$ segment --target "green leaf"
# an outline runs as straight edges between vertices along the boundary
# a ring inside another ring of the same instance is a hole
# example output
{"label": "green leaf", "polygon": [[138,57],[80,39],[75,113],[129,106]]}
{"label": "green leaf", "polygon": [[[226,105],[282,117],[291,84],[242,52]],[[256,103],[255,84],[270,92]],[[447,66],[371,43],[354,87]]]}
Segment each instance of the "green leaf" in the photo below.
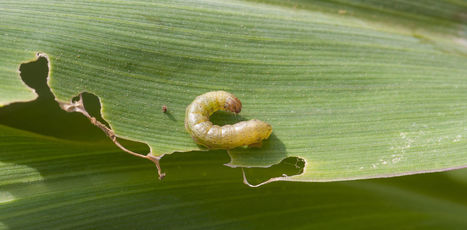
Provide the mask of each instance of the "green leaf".
{"label": "green leaf", "polygon": [[223,151],[179,153],[161,159],[168,176],[162,181],[157,180],[156,172],[151,162],[136,158],[118,149],[108,140],[99,138],[94,141],[74,141],[58,139],[10,128],[0,125],[0,229],[280,229],[335,229],[344,227],[350,229],[400,228],[445,229],[466,229],[467,202],[465,191],[467,187],[467,171],[463,170],[446,173],[427,174],[386,179],[325,183],[302,183],[280,182],[257,188],[251,188],[241,184],[241,170],[221,166],[230,159]]}
{"label": "green leaf", "polygon": [[[467,165],[466,143],[467,65],[465,42],[465,1],[424,1],[417,4],[403,3],[399,9],[379,2],[339,1],[329,3],[317,1],[316,5],[299,2],[302,10],[272,4],[241,1],[218,2],[214,1],[83,1],[71,4],[63,1],[1,1],[0,47],[11,56],[8,62],[1,62],[0,75],[18,79],[12,71],[17,68],[19,60],[30,60],[35,52],[42,52],[48,55],[51,67],[50,86],[58,101],[67,102],[82,92],[93,93],[101,99],[104,118],[119,137],[147,143],[155,155],[180,151],[200,150],[184,130],[184,109],[196,96],[211,90],[225,90],[233,93],[242,100],[244,106],[240,117],[234,118],[220,115],[217,122],[234,122],[238,120],[255,118],[269,122],[273,128],[273,135],[261,149],[239,149],[231,152],[231,166],[269,166],[289,157],[297,157],[306,161],[303,174],[281,179],[304,181],[327,181],[390,176],[463,167]],[[168,107],[169,114],[160,112],[163,105]],[[347,14],[337,14],[342,8]],[[9,93],[2,90],[2,97]]]}

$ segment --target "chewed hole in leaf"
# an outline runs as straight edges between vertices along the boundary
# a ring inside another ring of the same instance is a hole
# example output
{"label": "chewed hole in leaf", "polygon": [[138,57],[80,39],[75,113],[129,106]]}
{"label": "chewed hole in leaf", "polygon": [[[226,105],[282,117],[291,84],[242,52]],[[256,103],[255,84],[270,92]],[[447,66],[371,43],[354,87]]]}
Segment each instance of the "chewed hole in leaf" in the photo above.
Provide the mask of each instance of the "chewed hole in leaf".
{"label": "chewed hole in leaf", "polygon": [[81,97],[83,102],[82,102],[85,109],[89,115],[95,118],[102,123],[107,127],[110,128],[109,124],[103,118],[101,112],[101,104],[99,98],[95,95],[91,93],[85,92],[84,92],[79,95],[73,98],[71,102],[76,102],[80,100],[80,96]]}
{"label": "chewed hole in leaf", "polygon": [[297,157],[287,157],[278,164],[272,166],[268,168],[245,168],[244,171],[249,183],[253,185],[259,184],[267,181],[272,178],[284,177],[288,177],[302,174],[306,163],[304,159]]}
{"label": "chewed hole in leaf", "polygon": [[[35,101],[13,103],[0,108],[0,124],[15,128],[62,139],[83,140],[103,140],[105,137],[101,131],[89,123],[88,119],[77,113],[68,113],[62,110],[58,104],[54,99],[54,96],[47,84],[47,78],[49,69],[47,60],[44,56],[40,56],[35,60],[30,62],[24,63],[20,65],[20,76],[24,83],[36,91],[38,95]],[[81,134],[86,133],[86,135]]]}
{"label": "chewed hole in leaf", "polygon": [[[0,124],[49,136],[52,136],[63,139],[105,141],[105,135],[93,125],[83,115],[76,113],[70,113],[62,110],[57,102],[47,83],[47,78],[49,69],[47,57],[38,54],[38,58],[34,61],[21,64],[20,69],[20,75],[25,84],[35,90],[39,97],[35,100],[30,102],[22,102],[14,103],[0,108]],[[91,93],[85,92],[81,95],[84,107],[89,114],[108,127],[108,123],[101,117],[101,105],[98,97]],[[118,138],[119,142],[130,150],[142,153],[148,153],[150,150],[148,145],[140,142],[126,140],[122,138]],[[80,96],[72,98],[72,102],[78,101]],[[86,135],[81,134],[86,133]]]}
{"label": "chewed hole in leaf", "polygon": [[[99,98],[95,95],[88,92],[84,92],[79,95],[73,98],[72,101],[73,102],[79,101],[81,97],[83,106],[88,114],[95,119],[100,122],[108,128],[111,128],[107,121],[102,117],[101,110],[101,104]],[[119,137],[116,137],[118,142],[123,146],[129,150],[135,152],[142,154],[146,154],[150,152],[150,149],[148,145],[144,143],[123,138]]]}
{"label": "chewed hole in leaf", "polygon": [[23,82],[29,87],[35,90],[39,98],[44,99],[53,99],[54,97],[50,90],[50,89],[47,85],[47,77],[49,69],[48,68],[48,63],[47,59],[43,56],[39,56],[36,60],[31,62],[25,63],[20,65],[20,76]]}

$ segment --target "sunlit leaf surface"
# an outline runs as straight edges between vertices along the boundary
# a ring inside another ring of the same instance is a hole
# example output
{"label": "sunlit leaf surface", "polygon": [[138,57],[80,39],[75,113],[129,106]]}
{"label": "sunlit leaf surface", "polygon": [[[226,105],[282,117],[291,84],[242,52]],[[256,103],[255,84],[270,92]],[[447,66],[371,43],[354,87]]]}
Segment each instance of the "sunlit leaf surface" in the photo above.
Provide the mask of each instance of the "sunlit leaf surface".
{"label": "sunlit leaf surface", "polygon": [[[398,175],[463,167],[467,165],[466,113],[467,103],[467,63],[465,43],[465,1],[424,1],[417,3],[386,4],[371,1],[321,2],[311,2],[185,1],[83,1],[72,3],[60,1],[1,1],[0,6],[0,48],[4,53],[1,64],[0,78],[20,84],[16,71],[20,62],[31,60],[36,52],[48,54],[51,67],[50,86],[58,101],[68,102],[82,91],[92,93],[101,99],[104,117],[118,136],[149,144],[154,155],[179,151],[199,150],[185,130],[183,125],[185,108],[196,96],[208,91],[225,90],[233,93],[242,100],[244,106],[240,116],[219,115],[216,119],[221,123],[255,118],[269,122],[273,128],[273,136],[259,149],[240,149],[232,151],[231,166],[269,166],[289,157],[297,157],[306,161],[304,173],[287,179],[305,181],[343,180]],[[10,100],[8,86],[2,86],[1,100]],[[167,105],[169,113],[161,113],[162,105]]]}

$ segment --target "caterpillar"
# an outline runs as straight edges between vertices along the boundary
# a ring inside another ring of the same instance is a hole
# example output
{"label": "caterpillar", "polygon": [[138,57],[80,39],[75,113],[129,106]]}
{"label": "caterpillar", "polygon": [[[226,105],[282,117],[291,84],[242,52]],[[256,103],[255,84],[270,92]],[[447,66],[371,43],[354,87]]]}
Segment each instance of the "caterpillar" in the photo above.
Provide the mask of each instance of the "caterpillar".
{"label": "caterpillar", "polygon": [[232,94],[224,91],[212,91],[199,96],[186,108],[185,121],[185,128],[192,137],[195,142],[210,149],[232,149],[240,146],[261,144],[261,142],[269,137],[272,131],[271,125],[265,122],[255,119],[244,121],[231,125],[218,126],[213,124],[209,119],[210,115],[219,110],[230,111],[230,112],[239,113],[242,107],[241,101]]}

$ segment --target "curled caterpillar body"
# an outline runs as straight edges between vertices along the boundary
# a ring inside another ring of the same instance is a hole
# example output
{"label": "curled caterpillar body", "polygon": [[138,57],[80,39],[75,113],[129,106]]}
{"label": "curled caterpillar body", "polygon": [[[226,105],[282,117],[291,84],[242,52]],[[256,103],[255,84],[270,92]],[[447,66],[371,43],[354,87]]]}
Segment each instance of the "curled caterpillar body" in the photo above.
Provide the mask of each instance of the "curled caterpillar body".
{"label": "curled caterpillar body", "polygon": [[211,149],[232,149],[241,146],[258,144],[269,137],[272,131],[272,127],[268,123],[254,119],[248,121],[244,121],[231,125],[227,125],[221,126],[215,125],[209,120],[209,116],[215,112],[221,110],[240,113],[242,105],[239,99],[232,94],[224,91],[212,91],[199,96],[186,108],[185,127],[192,137],[194,141],[201,145],[205,146]]}

